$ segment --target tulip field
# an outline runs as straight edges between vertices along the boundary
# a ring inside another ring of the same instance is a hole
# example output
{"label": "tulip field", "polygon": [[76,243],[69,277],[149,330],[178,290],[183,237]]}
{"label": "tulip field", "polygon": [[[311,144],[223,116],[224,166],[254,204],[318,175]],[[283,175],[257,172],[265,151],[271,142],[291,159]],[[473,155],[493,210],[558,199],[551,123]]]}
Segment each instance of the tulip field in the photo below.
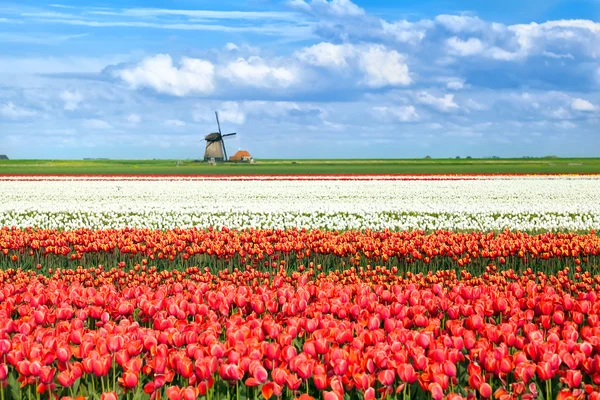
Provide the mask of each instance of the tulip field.
{"label": "tulip field", "polygon": [[0,176],[0,400],[50,399],[209,400],[501,399],[600,399],[600,236],[600,176],[405,176],[374,176],[230,177],[186,176]]}

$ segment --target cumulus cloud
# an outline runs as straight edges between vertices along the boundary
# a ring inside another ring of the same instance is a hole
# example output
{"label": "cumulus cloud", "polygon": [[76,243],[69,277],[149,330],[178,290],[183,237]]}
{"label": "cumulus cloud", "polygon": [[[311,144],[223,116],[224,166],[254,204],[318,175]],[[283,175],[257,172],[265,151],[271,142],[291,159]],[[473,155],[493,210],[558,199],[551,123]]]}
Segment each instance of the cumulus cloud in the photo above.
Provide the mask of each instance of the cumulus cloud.
{"label": "cumulus cloud", "polygon": [[170,55],[166,54],[159,54],[155,56],[146,58],[135,67],[118,70],[114,73],[134,89],[143,88],[152,88],[158,92],[178,96],[184,96],[190,94],[207,94],[213,92],[215,88],[214,79],[214,65],[209,61],[198,59],[184,57],[181,61],[179,67],[175,66]]}
{"label": "cumulus cloud", "polygon": [[267,64],[261,57],[255,56],[247,58],[240,58],[225,65],[224,68],[219,70],[219,75],[232,83],[237,85],[258,87],[263,88],[286,88],[291,86],[298,82],[298,77],[296,73],[292,68],[281,66],[275,66]]}
{"label": "cumulus cloud", "polygon": [[302,11],[328,15],[338,17],[353,17],[365,15],[365,11],[361,8],[349,0],[313,0],[309,2],[304,0],[288,0],[287,5],[295,9]]}
{"label": "cumulus cloud", "polygon": [[535,56],[545,57],[558,60],[573,59],[579,56],[595,59],[600,55],[598,51],[598,42],[600,38],[600,23],[587,20],[562,20],[523,24],[507,25],[482,20],[477,17],[442,15],[435,18],[438,26],[442,27],[455,36],[445,39],[446,47],[449,54],[461,57],[479,56],[500,61],[515,61],[522,60]]}
{"label": "cumulus cloud", "polygon": [[312,0],[312,6],[318,10],[322,10],[328,13],[338,17],[347,16],[360,16],[365,14],[364,10],[349,0]]}
{"label": "cumulus cloud", "polygon": [[296,55],[301,61],[308,64],[321,67],[330,67],[335,68],[348,66],[348,59],[355,56],[356,52],[354,46],[345,44],[339,45],[323,42],[303,49],[297,52]]}
{"label": "cumulus cloud", "polygon": [[439,15],[435,18],[435,22],[449,31],[453,33],[476,32],[480,31],[486,28],[487,24],[484,21],[477,17],[466,16],[462,15],[449,15],[443,14]]}
{"label": "cumulus cloud", "polygon": [[405,56],[382,45],[372,44],[365,45],[335,44],[324,42],[302,49],[296,53],[296,57],[308,65],[337,69],[348,67],[351,63],[363,76],[362,83],[369,87],[378,88],[388,86],[405,86],[411,84],[412,80]]}
{"label": "cumulus cloud", "polygon": [[239,50],[239,48],[236,44],[229,42],[224,46],[225,50],[230,51],[234,51]]}
{"label": "cumulus cloud", "polygon": [[289,0],[285,3],[291,8],[307,12],[311,12],[311,7],[306,1],[302,0]]}
{"label": "cumulus cloud", "polygon": [[573,110],[580,111],[596,111],[597,107],[590,102],[584,99],[579,98],[575,98],[571,103],[571,107]]}
{"label": "cumulus cloud", "polygon": [[412,83],[412,79],[410,75],[408,66],[405,61],[405,57],[394,50],[389,51],[383,45],[372,45],[365,51],[360,52],[359,57],[359,61],[360,69],[365,73],[365,83],[371,87],[398,86],[405,86]]}
{"label": "cumulus cloud", "polygon": [[35,111],[15,105],[12,101],[7,103],[0,103],[0,115],[7,118],[12,119],[16,119],[34,116],[36,113]]}
{"label": "cumulus cloud", "polygon": [[423,20],[415,22],[412,22],[405,20],[390,22],[384,20],[380,20],[381,28],[381,32],[384,37],[388,36],[401,43],[405,43],[413,45],[418,45],[425,39],[428,30],[432,29],[434,27],[434,23],[429,20]]}
{"label": "cumulus cloud", "polygon": [[372,107],[376,117],[383,120],[387,120],[391,119],[402,122],[413,122],[418,121],[420,117],[415,107],[411,105],[406,106],[400,106],[396,107],[380,106]]}
{"label": "cumulus cloud", "polygon": [[[234,124],[242,124],[246,121],[246,117],[244,113],[237,102],[223,102],[219,108],[219,118],[221,122],[230,122]],[[222,132],[225,134],[226,132]]]}
{"label": "cumulus cloud", "polygon": [[87,129],[96,130],[106,130],[111,129],[113,128],[111,124],[110,124],[104,120],[98,119],[85,119],[82,123],[83,128]]}
{"label": "cumulus cloud", "polygon": [[463,79],[455,78],[451,78],[447,80],[446,85],[447,88],[453,90],[459,90],[464,89],[465,85],[465,80]]}
{"label": "cumulus cloud", "polygon": [[458,105],[454,101],[454,94],[447,94],[442,97],[437,97],[425,91],[423,91],[417,94],[416,99],[419,103],[424,104],[430,106],[439,111],[444,112],[450,112],[454,111],[458,109]]}
{"label": "cumulus cloud", "polygon": [[481,40],[476,38],[468,38],[467,40],[463,40],[457,37],[451,37],[445,41],[450,54],[460,56],[470,56],[482,53],[485,47]]}
{"label": "cumulus cloud", "polygon": [[73,111],[77,109],[79,105],[83,100],[83,96],[76,90],[72,91],[66,90],[60,94],[61,101],[62,99],[64,103],[64,109],[69,111]]}

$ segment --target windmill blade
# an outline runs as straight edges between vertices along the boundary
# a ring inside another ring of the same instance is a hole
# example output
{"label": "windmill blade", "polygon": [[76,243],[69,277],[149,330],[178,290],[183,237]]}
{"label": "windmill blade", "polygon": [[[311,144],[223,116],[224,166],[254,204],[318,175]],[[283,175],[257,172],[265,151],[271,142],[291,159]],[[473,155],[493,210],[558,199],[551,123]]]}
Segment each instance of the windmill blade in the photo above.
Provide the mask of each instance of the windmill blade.
{"label": "windmill blade", "polygon": [[227,134],[221,136],[223,137],[232,136],[236,135],[235,131],[234,133],[231,133]]}
{"label": "windmill blade", "polygon": [[225,145],[223,140],[221,140],[221,143],[224,155],[224,160],[222,161],[228,161]]}
{"label": "windmill blade", "polygon": [[221,133],[221,129],[219,120],[218,116],[218,112],[216,110],[215,112],[216,118],[218,126],[219,133]]}

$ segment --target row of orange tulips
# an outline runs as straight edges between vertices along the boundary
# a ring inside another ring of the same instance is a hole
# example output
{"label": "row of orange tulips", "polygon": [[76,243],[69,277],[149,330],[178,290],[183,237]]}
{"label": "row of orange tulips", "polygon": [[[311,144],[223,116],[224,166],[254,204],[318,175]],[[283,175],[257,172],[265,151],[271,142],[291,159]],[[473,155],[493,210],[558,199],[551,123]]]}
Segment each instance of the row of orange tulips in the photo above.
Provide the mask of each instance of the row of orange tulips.
{"label": "row of orange tulips", "polygon": [[403,232],[379,231],[356,231],[336,232],[313,230],[252,230],[235,231],[224,228],[220,230],[179,229],[163,231],[141,229],[56,231],[52,230],[28,229],[23,230],[5,227],[0,229],[0,265],[6,268],[17,265],[23,268],[59,268],[81,265],[117,265],[127,267],[136,264],[152,263],[162,270],[183,269],[193,266],[209,267],[213,273],[225,269],[232,270],[248,265],[269,270],[280,267],[282,260],[288,272],[308,268],[311,262],[318,270],[327,271],[377,264],[397,268],[401,272],[435,271],[448,269],[467,270],[481,274],[490,263],[521,271],[531,267],[554,273],[561,269],[565,262],[590,270],[600,263],[600,238],[593,232],[582,235],[571,233],[550,233],[535,235],[520,232],[486,233],[460,233],[443,231],[427,234],[421,231]]}

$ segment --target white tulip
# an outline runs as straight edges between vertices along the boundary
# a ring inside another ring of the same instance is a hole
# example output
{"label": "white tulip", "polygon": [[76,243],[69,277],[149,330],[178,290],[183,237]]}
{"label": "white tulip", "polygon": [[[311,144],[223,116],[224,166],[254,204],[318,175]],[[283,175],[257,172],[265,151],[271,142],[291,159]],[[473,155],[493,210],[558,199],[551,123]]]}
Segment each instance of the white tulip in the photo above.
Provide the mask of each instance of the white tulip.
{"label": "white tulip", "polygon": [[312,177],[285,179],[271,177],[228,179],[208,178],[92,178],[0,178],[0,225],[8,226],[71,229],[83,227],[95,229],[120,228],[125,226],[157,229],[201,227],[262,228],[282,228],[301,227],[337,230],[358,229],[490,230],[516,229],[529,231],[552,230],[586,231],[600,227],[600,177],[592,176],[504,177],[429,180],[425,178],[370,177],[325,179]]}

